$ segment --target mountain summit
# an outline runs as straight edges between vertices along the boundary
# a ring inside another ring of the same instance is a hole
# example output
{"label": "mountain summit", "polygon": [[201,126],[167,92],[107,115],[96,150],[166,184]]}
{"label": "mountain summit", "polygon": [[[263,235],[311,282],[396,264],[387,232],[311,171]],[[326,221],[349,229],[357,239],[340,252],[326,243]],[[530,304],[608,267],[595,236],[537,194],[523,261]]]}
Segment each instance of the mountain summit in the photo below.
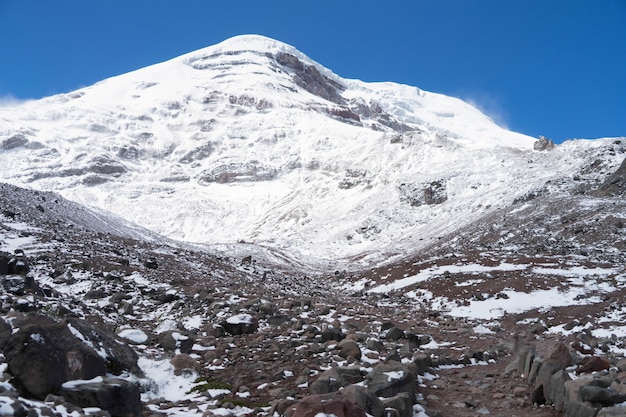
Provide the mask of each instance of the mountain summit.
{"label": "mountain summit", "polygon": [[[570,180],[607,146],[608,141],[572,141],[549,151],[534,150],[535,139],[501,128],[475,108],[461,100],[394,83],[369,83],[341,78],[291,46],[262,36],[245,35],[71,92],[3,109],[0,119],[0,174],[3,181],[36,189],[56,191],[69,199],[108,211],[168,237],[198,243],[236,245],[246,243],[248,249],[263,248],[268,254],[311,266],[339,262],[378,264],[401,256],[515,201],[548,183]],[[605,166],[619,166],[619,156],[605,156]]]}

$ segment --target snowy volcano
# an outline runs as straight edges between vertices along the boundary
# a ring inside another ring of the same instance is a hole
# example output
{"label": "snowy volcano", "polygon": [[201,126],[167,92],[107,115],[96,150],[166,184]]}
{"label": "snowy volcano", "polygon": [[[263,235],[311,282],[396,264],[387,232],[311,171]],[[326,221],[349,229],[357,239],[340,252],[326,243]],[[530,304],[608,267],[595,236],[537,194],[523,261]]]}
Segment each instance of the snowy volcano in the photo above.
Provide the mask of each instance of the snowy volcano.
{"label": "snowy volcano", "polygon": [[3,108],[0,114],[0,180],[34,189],[55,191],[72,200],[117,214],[125,219],[169,237],[189,242],[262,248],[275,256],[310,266],[347,262],[356,265],[375,265],[402,257],[546,185],[570,181],[601,154],[606,169],[618,166],[623,156],[603,152],[610,140],[571,141],[548,151],[535,149],[536,139],[504,129],[462,100],[395,83],[370,83],[342,78],[288,45],[260,36],[239,36],[221,43],[66,94]]}

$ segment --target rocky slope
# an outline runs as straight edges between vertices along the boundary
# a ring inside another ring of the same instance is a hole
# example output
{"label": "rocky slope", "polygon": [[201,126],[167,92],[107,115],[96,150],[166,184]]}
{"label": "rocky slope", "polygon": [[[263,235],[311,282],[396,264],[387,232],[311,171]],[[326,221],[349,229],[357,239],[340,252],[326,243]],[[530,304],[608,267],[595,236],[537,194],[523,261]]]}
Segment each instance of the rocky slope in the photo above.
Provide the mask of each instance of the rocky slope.
{"label": "rocky slope", "polygon": [[[107,214],[93,212],[54,194],[26,190],[5,184],[0,187],[2,304],[3,391],[0,398],[4,415],[21,415],[31,408],[44,415],[268,415],[276,413],[294,416],[320,412],[375,415],[428,416],[520,415],[555,416],[563,409],[566,415],[620,415],[624,389],[624,293],[624,201],[602,193],[621,171],[596,166],[571,182],[545,185],[508,208],[488,215],[451,236],[444,235],[425,250],[380,268],[330,271],[313,275],[246,255],[218,252],[165,240]],[[593,375],[581,360],[599,358]],[[539,363],[532,373],[529,364]]]}
{"label": "rocky slope", "polygon": [[73,92],[9,108],[0,115],[0,173],[5,183],[0,183],[0,369],[0,415],[225,416],[404,416],[618,416],[625,409],[624,308],[626,208],[623,196],[626,139],[575,140],[559,145],[506,131],[462,101],[404,86],[342,79],[290,46],[263,37],[245,36]]}

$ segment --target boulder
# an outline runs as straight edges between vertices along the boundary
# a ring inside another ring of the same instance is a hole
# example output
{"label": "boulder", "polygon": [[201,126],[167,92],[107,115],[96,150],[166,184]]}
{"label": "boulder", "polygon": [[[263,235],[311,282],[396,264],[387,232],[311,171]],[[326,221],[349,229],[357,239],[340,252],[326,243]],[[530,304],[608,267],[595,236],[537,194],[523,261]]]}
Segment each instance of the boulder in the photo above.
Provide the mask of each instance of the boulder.
{"label": "boulder", "polygon": [[572,357],[566,345],[560,341],[555,347],[548,358],[541,363],[535,382],[533,393],[531,395],[531,399],[533,403],[544,404],[547,399],[546,394],[552,375],[559,371],[564,369],[572,364]]}
{"label": "boulder", "polygon": [[534,150],[539,151],[547,151],[553,149],[555,146],[554,142],[550,139],[547,138],[543,136],[539,136],[539,138],[533,145]]}
{"label": "boulder", "polygon": [[174,352],[178,350],[182,353],[191,353],[194,341],[190,336],[182,334],[175,330],[167,330],[157,335],[157,340],[159,345],[165,350]]}
{"label": "boulder", "polygon": [[28,277],[23,275],[12,274],[14,275],[9,275],[3,276],[0,280],[5,291],[9,293],[17,296],[21,296],[25,294],[26,290],[33,287],[33,281],[32,277]]}
{"label": "boulder", "polygon": [[598,410],[590,405],[582,402],[574,401],[568,401],[564,403],[563,417],[596,417]]}
{"label": "boulder", "polygon": [[107,371],[105,361],[99,354],[76,337],[69,329],[65,323],[50,323],[43,318],[38,324],[35,318],[31,323],[22,327],[7,341],[4,351],[9,371],[15,378],[16,384],[23,394],[43,400],[48,394],[58,392],[64,382],[74,379],[91,379],[95,377],[105,375]]}
{"label": "boulder", "polygon": [[352,384],[345,387],[341,392],[344,397],[358,405],[362,409],[369,415],[373,417],[382,417],[385,409],[385,407],[379,398],[365,387],[360,385],[356,385]]}
{"label": "boulder", "polygon": [[565,381],[564,384],[565,397],[565,401],[571,401],[582,402],[581,389],[584,386],[588,385],[594,381],[591,376],[586,376],[573,380]]}
{"label": "boulder", "polygon": [[368,389],[380,397],[390,398],[404,392],[408,394],[413,402],[415,401],[416,389],[416,373],[408,366],[398,362],[390,362],[388,363],[381,363],[375,366],[370,376],[370,381],[368,385]]}
{"label": "boulder", "polygon": [[395,326],[393,326],[382,333],[384,334],[380,335],[385,339],[391,341],[396,341],[405,337],[405,331]]}
{"label": "boulder", "polygon": [[315,417],[319,415],[331,415],[337,417],[366,417],[365,411],[360,407],[339,393],[331,393],[333,394],[315,395],[309,396],[304,398],[284,414],[288,417]]}
{"label": "boulder", "polygon": [[135,351],[128,345],[126,341],[104,327],[83,320],[75,319],[69,319],[66,323],[74,329],[73,332],[77,331],[95,350],[107,357],[105,359],[108,372],[119,376],[122,372],[127,371],[141,377],[143,376],[143,372],[138,365],[138,357]]}
{"label": "boulder", "polygon": [[545,399],[547,404],[554,404],[555,409],[559,412],[563,410],[565,399],[565,391],[564,382],[571,380],[568,373],[564,370],[561,370],[552,375],[552,376],[547,387],[544,387]]}
{"label": "boulder", "polygon": [[576,369],[576,374],[578,375],[582,373],[589,373],[609,369],[611,365],[609,361],[605,358],[600,357],[596,356],[590,356],[586,357],[580,361]]}
{"label": "boulder", "polygon": [[374,338],[368,338],[366,341],[366,347],[371,350],[379,352],[384,348],[384,344],[383,343],[380,339]]}
{"label": "boulder", "polygon": [[622,417],[626,414],[626,410],[624,410],[624,407],[605,407],[600,410],[596,417]]}
{"label": "boulder", "polygon": [[359,383],[364,379],[361,371],[359,367],[341,367],[333,368],[323,372],[310,386],[310,392],[314,394],[325,394],[338,391],[341,388],[351,384]]}
{"label": "boulder", "polygon": [[26,276],[29,270],[28,262],[23,251],[19,249],[15,251],[14,256],[10,258],[7,264],[7,274],[12,274]]}
{"label": "boulder", "polygon": [[60,393],[66,400],[81,407],[98,407],[109,412],[112,417],[142,417],[142,405],[140,397],[140,391],[138,385],[126,380],[103,378],[99,377],[90,381],[73,381],[63,384],[61,388]]}
{"label": "boulder", "polygon": [[321,332],[321,339],[322,343],[333,340],[336,341],[340,341],[344,339],[345,339],[346,335],[339,328],[331,327]]}
{"label": "boulder", "polygon": [[424,375],[427,371],[432,365],[432,359],[430,355],[426,353],[420,352],[413,357],[413,363],[416,367],[418,375]]}
{"label": "boulder", "polygon": [[0,276],[9,274],[9,262],[11,258],[10,254],[6,252],[0,251]]}
{"label": "boulder", "polygon": [[258,320],[254,317],[249,314],[245,314],[241,313],[230,317],[224,321],[220,323],[226,332],[232,335],[237,335],[250,334],[255,332],[258,328]]}
{"label": "boulder", "polygon": [[354,340],[349,339],[345,339],[339,343],[337,347],[340,349],[339,356],[345,358],[352,357],[358,360],[361,358],[362,354],[361,350],[358,345]]}
{"label": "boulder", "polygon": [[397,417],[413,417],[413,399],[407,392],[403,392],[391,398],[386,398],[381,401],[386,410],[389,409],[393,409],[397,411]]}
{"label": "boulder", "polygon": [[610,388],[606,388],[599,386],[586,385],[580,388],[580,393],[583,401],[586,401],[594,403],[599,403],[605,405],[612,405],[626,401],[626,395],[623,394],[614,389]]}

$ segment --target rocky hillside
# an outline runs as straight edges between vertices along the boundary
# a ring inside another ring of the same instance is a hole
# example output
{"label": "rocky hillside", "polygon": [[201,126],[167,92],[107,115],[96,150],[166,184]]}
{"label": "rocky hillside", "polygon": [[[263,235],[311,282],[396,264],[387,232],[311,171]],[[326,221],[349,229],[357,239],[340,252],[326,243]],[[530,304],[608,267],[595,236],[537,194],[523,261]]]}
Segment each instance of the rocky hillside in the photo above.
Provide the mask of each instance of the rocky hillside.
{"label": "rocky hillside", "polygon": [[626,395],[624,328],[624,201],[602,193],[620,172],[596,166],[570,183],[547,184],[507,208],[482,218],[451,236],[444,235],[425,250],[379,268],[309,272],[257,259],[253,250],[246,256],[173,242],[106,214],[89,210],[52,193],[29,191],[5,184],[0,187],[2,314],[0,342],[4,372],[0,399],[3,415],[25,415],[33,410],[41,415],[185,416],[316,415],[320,412],[338,415],[458,416],[493,415],[573,416],[620,415]]}
{"label": "rocky hillside", "polygon": [[626,138],[569,141],[559,145],[507,131],[464,102],[408,86],[343,79],[290,46],[259,36],[244,36],[72,92],[2,109],[0,132],[0,415],[33,416],[374,417],[556,416],[585,417],[625,415],[626,401],[625,289],[626,205],[624,199]]}

